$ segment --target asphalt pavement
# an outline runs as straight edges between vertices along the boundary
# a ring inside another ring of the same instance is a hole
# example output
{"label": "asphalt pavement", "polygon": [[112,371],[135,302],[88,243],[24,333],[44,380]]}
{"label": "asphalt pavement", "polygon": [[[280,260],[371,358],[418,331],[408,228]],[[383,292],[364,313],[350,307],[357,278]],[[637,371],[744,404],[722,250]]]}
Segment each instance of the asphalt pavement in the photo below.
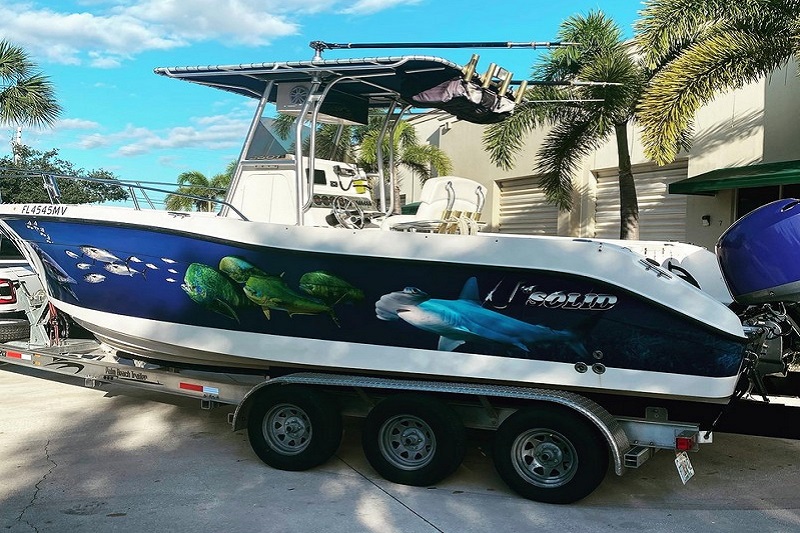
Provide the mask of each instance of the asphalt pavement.
{"label": "asphalt pavement", "polygon": [[381,479],[366,462],[360,448],[359,420],[347,420],[344,439],[335,457],[322,466],[306,472],[284,472],[267,467],[252,453],[245,432],[232,432],[227,422],[230,406],[204,412],[194,400],[115,388],[87,389],[68,379],[43,379],[38,371],[0,363],[0,530],[11,532],[191,532],[416,533],[624,531],[634,532],[715,531],[798,532],[800,527],[800,441],[715,433],[714,442],[691,455],[696,476],[683,486],[674,463],[674,452],[660,452],[644,465],[618,478],[612,471],[594,494],[568,507],[526,501],[508,489],[495,472],[488,453],[492,435],[475,432],[464,463],[454,475],[432,488],[399,486]]}

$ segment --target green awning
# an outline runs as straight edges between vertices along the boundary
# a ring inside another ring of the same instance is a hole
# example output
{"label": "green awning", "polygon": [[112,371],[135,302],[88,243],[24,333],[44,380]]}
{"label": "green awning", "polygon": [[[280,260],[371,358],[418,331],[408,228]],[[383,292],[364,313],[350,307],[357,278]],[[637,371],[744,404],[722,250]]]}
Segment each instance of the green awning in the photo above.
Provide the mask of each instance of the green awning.
{"label": "green awning", "polygon": [[721,190],[740,188],[748,188],[775,185],[795,184],[800,183],[800,160],[761,164],[718,169],[669,184],[669,193],[678,194],[712,195]]}

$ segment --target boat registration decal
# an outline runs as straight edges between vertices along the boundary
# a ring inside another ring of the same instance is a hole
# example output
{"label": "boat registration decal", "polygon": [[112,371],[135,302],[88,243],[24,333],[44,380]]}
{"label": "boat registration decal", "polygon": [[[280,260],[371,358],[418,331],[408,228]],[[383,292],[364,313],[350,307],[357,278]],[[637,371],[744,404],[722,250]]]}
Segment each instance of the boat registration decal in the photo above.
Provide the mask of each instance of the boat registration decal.
{"label": "boat registration decal", "polygon": [[65,215],[68,207],[63,205],[39,204],[24,204],[21,208],[21,213],[28,215]]}

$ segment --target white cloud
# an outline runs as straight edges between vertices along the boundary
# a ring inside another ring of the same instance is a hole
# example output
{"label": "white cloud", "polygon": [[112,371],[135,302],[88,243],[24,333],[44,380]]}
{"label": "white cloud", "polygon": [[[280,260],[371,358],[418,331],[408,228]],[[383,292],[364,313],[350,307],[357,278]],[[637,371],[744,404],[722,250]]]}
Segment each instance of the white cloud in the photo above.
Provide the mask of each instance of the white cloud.
{"label": "white cloud", "polygon": [[177,163],[177,158],[173,156],[162,156],[156,159],[159,166],[163,167],[176,168],[182,168],[183,166]]}
{"label": "white cloud", "polygon": [[66,119],[61,119],[56,123],[55,128],[62,130],[62,129],[69,130],[83,130],[96,129],[100,127],[100,124],[94,121],[84,119],[72,118],[64,118]]}
{"label": "white cloud", "polygon": [[306,0],[301,4],[279,0],[86,0],[79,2],[80,7],[54,2],[57,7],[41,7],[41,2],[10,1],[0,5],[0,35],[37,56],[53,62],[75,65],[84,64],[99,68],[112,68],[142,52],[150,50],[163,50],[189,46],[193,43],[210,41],[254,47],[263,46],[276,39],[299,33],[301,18],[305,15],[326,12],[365,15],[403,5],[417,4],[422,0],[358,0],[352,5],[344,0]]}
{"label": "white cloud", "polygon": [[90,66],[97,68],[115,68],[121,66],[122,62],[120,58],[112,55],[104,55],[100,53],[96,52],[89,52]]}
{"label": "white cloud", "polygon": [[84,54],[123,59],[134,53],[150,49],[166,49],[185,44],[180,37],[168,36],[166,28],[153,25],[145,25],[141,21],[123,13],[110,13],[99,15],[86,12],[80,13],[62,13],[47,9],[36,9],[28,5],[8,5],[0,8],[0,30],[5,38],[51,61],[72,64],[82,63]]}
{"label": "white cloud", "polygon": [[[143,51],[171,49],[202,41],[221,41],[250,46],[263,46],[273,39],[297,33],[298,25],[281,13],[289,7],[284,3],[275,1],[243,0],[197,0],[189,3],[173,0],[122,1],[110,7],[106,4],[91,7],[92,12],[67,12],[26,3],[15,3],[0,5],[0,35],[34,54],[50,61],[68,64],[88,63],[93,66],[106,68],[116,66],[121,62]],[[321,7],[328,3],[316,2]]]}
{"label": "white cloud", "polygon": [[117,157],[132,157],[156,151],[189,148],[213,150],[217,149],[240,148],[250,120],[224,115],[217,116],[199,117],[194,119],[192,125],[175,127],[164,130],[156,130],[128,125],[122,131],[107,134],[95,133],[83,136],[78,140],[77,145],[85,150],[105,147],[115,147],[113,155]]}
{"label": "white cloud", "polygon": [[87,149],[91,149],[106,146],[111,144],[112,140],[106,136],[99,133],[93,133],[95,134],[86,135],[80,138],[77,144],[79,148]]}
{"label": "white cloud", "polygon": [[341,12],[346,14],[363,15],[371,14],[398,6],[399,5],[410,5],[417,4],[422,0],[358,0],[346,9],[341,10]]}
{"label": "white cloud", "polygon": [[243,45],[258,46],[268,44],[272,39],[297,33],[298,24],[288,21],[285,12],[286,4],[282,2],[257,0],[195,0],[189,3],[181,0],[146,0],[124,9],[126,14],[146,23],[161,25],[182,38],[189,41],[220,39]]}

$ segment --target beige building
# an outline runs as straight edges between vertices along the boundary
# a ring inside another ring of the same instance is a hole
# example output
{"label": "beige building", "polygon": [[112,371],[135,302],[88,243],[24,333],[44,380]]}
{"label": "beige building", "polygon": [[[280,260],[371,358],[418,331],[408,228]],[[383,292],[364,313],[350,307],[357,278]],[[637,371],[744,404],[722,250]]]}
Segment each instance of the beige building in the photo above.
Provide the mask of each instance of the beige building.
{"label": "beige building", "polygon": [[[794,63],[766,78],[720,97],[700,110],[696,118],[693,148],[668,166],[660,167],[645,159],[637,127],[629,127],[629,140],[640,210],[640,238],[644,240],[678,240],[713,248],[718,237],[734,220],[756,206],[778,198],[800,196],[800,83]],[[532,171],[534,154],[547,131],[541,130],[530,135],[515,167],[508,172],[491,164],[482,144],[483,126],[460,121],[440,113],[430,112],[411,118],[420,139],[443,149],[453,161],[453,175],[474,179],[487,186],[489,194],[482,218],[490,231],[584,237],[619,238],[619,206],[616,145],[614,138],[585,158],[574,180],[576,195],[572,212],[564,213],[547,204]],[[401,184],[407,203],[418,199],[421,186],[415,178],[406,176]],[[764,165],[779,162],[790,162],[782,165]],[[685,195],[674,191],[693,192]]]}

